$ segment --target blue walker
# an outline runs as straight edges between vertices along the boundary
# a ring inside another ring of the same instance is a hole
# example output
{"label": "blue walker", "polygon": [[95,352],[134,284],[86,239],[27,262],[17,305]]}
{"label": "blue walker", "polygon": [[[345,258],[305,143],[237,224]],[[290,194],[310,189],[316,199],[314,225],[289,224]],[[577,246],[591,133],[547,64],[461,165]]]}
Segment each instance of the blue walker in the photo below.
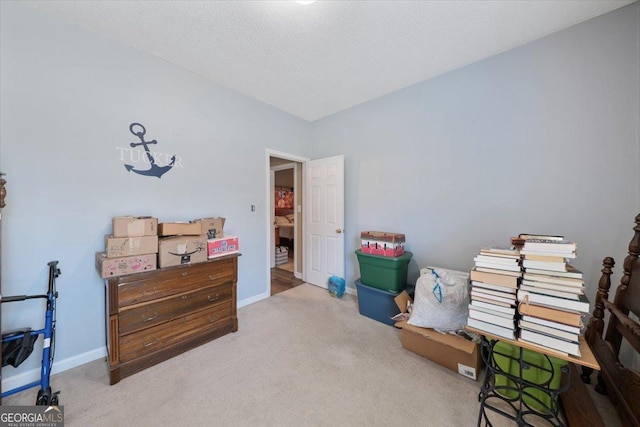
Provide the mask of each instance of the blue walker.
{"label": "blue walker", "polygon": [[39,335],[43,335],[44,340],[41,367],[40,379],[31,383],[12,389],[2,393],[2,398],[6,397],[30,388],[40,385],[40,389],[37,396],[36,405],[57,406],[59,391],[53,393],[50,384],[50,375],[54,357],[55,313],[55,305],[58,294],[55,288],[55,280],[61,273],[57,267],[58,261],[50,261],[49,266],[49,279],[47,295],[23,295],[3,297],[1,302],[6,303],[36,299],[46,299],[45,325],[43,329],[35,330],[28,328],[22,328],[2,333],[2,367],[9,365],[17,367],[29,357],[33,350],[34,345]]}

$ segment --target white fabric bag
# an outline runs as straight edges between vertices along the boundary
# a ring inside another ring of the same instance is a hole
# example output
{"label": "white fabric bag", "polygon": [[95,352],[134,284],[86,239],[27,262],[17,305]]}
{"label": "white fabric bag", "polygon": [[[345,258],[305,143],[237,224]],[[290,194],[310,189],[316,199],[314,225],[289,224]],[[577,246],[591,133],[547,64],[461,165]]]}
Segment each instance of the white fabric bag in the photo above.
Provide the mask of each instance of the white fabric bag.
{"label": "white fabric bag", "polygon": [[414,301],[411,316],[408,323],[415,326],[437,329],[443,331],[452,331],[461,329],[467,324],[469,297],[469,273],[435,267],[428,267],[422,270],[423,273],[416,282]]}

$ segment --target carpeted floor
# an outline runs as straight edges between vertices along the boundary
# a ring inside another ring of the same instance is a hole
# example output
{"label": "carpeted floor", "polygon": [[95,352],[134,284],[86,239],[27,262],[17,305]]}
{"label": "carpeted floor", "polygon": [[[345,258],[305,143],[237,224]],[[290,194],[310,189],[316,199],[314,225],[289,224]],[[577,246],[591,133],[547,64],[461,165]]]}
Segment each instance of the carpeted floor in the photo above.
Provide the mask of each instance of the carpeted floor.
{"label": "carpeted floor", "polygon": [[[239,330],[125,379],[110,387],[105,360],[98,360],[54,376],[51,381],[55,389],[61,390],[60,401],[65,411],[65,426],[287,426],[473,426],[477,425],[479,382],[468,379],[404,349],[399,340],[399,330],[359,315],[355,297],[346,294],[342,299],[331,298],[325,289],[304,284],[239,310]],[[34,388],[3,400],[6,405],[31,405],[37,392]],[[497,417],[492,424],[497,427],[515,425]]]}

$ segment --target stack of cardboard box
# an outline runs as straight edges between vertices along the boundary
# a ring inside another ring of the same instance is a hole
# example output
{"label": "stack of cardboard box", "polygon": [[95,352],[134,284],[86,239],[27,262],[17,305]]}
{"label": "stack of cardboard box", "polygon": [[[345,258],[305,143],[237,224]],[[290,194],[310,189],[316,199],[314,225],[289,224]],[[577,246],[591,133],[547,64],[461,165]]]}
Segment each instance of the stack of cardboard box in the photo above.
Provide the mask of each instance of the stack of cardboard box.
{"label": "stack of cardboard box", "polygon": [[238,238],[234,236],[224,236],[224,224],[227,219],[220,217],[207,217],[193,220],[189,222],[159,223],[159,235],[160,235],[158,263],[160,268],[184,264],[190,264],[207,261],[209,259],[232,253],[236,253],[239,249]]}
{"label": "stack of cardboard box", "polygon": [[223,229],[225,218],[202,218],[191,222],[200,222],[202,225],[202,232],[207,241],[207,258],[210,259],[229,254],[239,252],[239,244],[238,237],[234,236],[225,236]]}
{"label": "stack of cardboard box", "polygon": [[206,248],[207,244],[206,235],[203,235],[201,222],[166,222],[158,224],[159,237],[158,264],[160,268],[186,264],[193,264],[207,261],[207,253]]}
{"label": "stack of cardboard box", "polygon": [[153,270],[157,269],[158,237],[158,219],[147,216],[119,216],[112,219],[112,234],[105,236],[105,251],[96,253],[95,266],[101,277],[105,278]]}
{"label": "stack of cardboard box", "polygon": [[209,259],[232,253],[237,253],[239,249],[238,238],[233,236],[225,237],[223,231],[226,218],[218,217],[199,218],[188,222],[166,222],[158,223],[158,219],[148,216],[119,216],[112,219],[113,233],[105,237],[105,251],[96,254],[96,269],[102,278],[112,277],[173,266],[203,262]]}

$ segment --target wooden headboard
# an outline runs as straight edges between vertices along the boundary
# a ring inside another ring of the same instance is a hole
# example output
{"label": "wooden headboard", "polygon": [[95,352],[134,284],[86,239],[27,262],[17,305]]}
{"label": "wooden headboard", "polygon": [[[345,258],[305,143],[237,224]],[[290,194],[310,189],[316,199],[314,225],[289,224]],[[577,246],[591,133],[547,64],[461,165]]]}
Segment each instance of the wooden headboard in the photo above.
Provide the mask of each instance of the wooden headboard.
{"label": "wooden headboard", "polygon": [[[586,339],[601,367],[596,391],[608,395],[615,406],[624,425],[640,426],[640,372],[620,363],[619,356],[622,342],[625,341],[635,353],[635,357],[640,357],[640,323],[629,316],[630,312],[640,316],[640,213],[635,218],[634,235],[628,246],[628,255],[624,260],[622,277],[613,301],[609,300],[612,270],[615,263],[612,257],[606,257],[603,262],[602,276],[599,282],[599,286],[595,299],[595,307],[585,334]],[[605,333],[604,328],[605,311],[609,313],[609,322]],[[589,371],[583,369],[583,381],[588,378]]]}
{"label": "wooden headboard", "polygon": [[275,208],[275,216],[284,216],[295,213],[293,208]]}

